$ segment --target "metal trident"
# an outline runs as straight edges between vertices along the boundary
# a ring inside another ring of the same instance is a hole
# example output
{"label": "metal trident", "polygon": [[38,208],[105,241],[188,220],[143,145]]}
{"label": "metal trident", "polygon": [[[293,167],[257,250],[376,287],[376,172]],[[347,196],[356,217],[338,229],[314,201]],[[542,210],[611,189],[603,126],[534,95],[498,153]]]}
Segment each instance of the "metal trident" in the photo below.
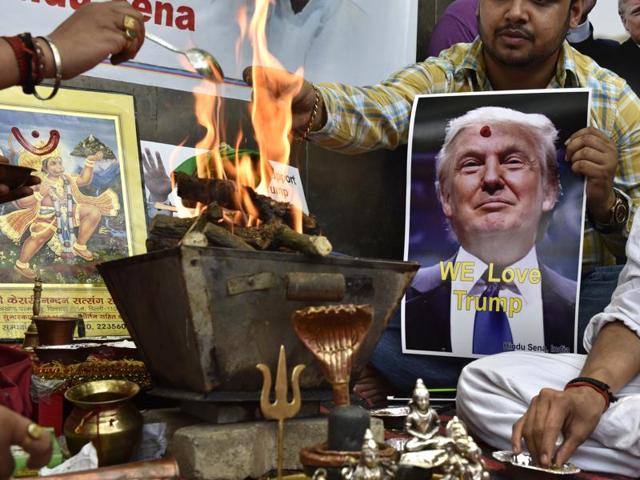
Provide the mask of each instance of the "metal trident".
{"label": "metal trident", "polygon": [[277,443],[277,478],[282,480],[284,435],[284,420],[292,417],[296,415],[300,409],[301,405],[301,398],[299,380],[299,376],[306,365],[300,364],[295,366],[292,373],[291,382],[293,393],[293,398],[291,402],[288,402],[288,392],[286,362],[286,358],[284,345],[281,344],[277,369],[275,388],[275,400],[272,404],[269,399],[272,382],[271,372],[269,367],[264,364],[259,364],[255,367],[260,370],[263,376],[263,384],[260,399],[260,408],[265,418],[278,420]]}

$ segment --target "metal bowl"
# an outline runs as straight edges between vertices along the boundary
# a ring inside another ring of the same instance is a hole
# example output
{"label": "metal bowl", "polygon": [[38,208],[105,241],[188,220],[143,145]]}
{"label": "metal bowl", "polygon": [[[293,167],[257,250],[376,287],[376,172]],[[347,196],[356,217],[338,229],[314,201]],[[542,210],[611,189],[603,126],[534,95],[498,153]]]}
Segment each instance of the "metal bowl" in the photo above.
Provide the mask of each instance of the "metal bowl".
{"label": "metal bowl", "polygon": [[390,407],[371,410],[370,415],[376,418],[380,418],[383,422],[385,430],[404,431],[404,424],[406,416],[410,413],[410,408],[407,406],[390,406]]}
{"label": "metal bowl", "polygon": [[67,316],[34,316],[33,319],[37,326],[39,341],[39,345],[62,345],[72,343],[73,335],[79,317]]}

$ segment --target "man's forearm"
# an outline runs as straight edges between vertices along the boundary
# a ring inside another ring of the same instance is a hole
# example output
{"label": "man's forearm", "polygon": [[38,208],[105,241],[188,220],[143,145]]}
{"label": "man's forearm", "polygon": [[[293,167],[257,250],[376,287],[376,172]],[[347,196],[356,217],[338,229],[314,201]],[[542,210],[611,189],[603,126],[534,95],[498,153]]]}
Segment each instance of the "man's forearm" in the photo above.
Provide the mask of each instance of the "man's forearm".
{"label": "man's forearm", "polygon": [[608,384],[614,393],[622,388],[635,376],[640,372],[640,338],[621,322],[613,322],[606,325],[601,329],[584,365],[581,375],[598,379]]}

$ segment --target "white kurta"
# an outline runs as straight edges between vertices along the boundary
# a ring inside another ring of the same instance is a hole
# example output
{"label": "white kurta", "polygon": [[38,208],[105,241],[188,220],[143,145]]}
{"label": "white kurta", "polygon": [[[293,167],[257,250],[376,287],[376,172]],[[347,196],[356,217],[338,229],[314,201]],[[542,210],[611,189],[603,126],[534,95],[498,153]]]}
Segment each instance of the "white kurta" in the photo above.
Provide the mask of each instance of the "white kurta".
{"label": "white kurta", "polygon": [[[544,387],[562,390],[568,381],[579,376],[586,356],[577,354],[553,354],[518,352],[509,352],[482,358],[469,364],[462,372],[458,385],[457,408],[458,414],[483,441],[499,449],[510,449],[512,426],[525,412],[532,398]],[[583,469],[640,477],[640,375],[626,385],[617,395],[621,400],[612,404],[604,414],[592,435],[571,457],[571,461]],[[601,328],[607,323],[619,320],[640,336],[640,221],[636,215],[626,248],[627,263],[620,276],[617,287],[606,310],[592,318],[585,332],[584,346],[589,351]]]}

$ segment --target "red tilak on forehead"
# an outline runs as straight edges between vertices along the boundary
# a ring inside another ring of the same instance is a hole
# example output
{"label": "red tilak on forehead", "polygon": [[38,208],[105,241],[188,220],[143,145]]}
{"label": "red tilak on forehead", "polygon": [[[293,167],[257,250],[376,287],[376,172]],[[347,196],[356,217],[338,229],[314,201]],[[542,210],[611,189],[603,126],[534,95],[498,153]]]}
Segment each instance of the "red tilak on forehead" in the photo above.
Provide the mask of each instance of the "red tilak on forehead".
{"label": "red tilak on forehead", "polygon": [[487,138],[491,136],[492,134],[491,129],[488,125],[484,125],[486,126],[481,127],[480,131],[480,135],[483,137]]}

